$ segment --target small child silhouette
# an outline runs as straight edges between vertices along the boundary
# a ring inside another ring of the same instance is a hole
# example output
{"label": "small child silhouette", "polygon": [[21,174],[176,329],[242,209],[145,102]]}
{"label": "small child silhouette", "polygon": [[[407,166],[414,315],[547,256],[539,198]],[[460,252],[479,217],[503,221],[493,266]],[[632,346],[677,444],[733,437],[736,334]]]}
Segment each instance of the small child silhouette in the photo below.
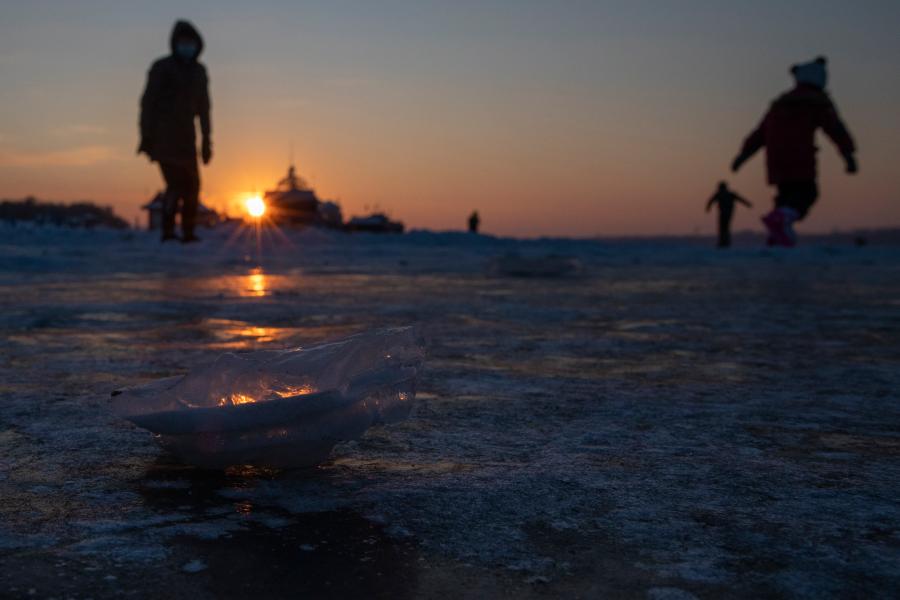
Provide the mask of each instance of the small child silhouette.
{"label": "small child silhouette", "polygon": [[771,105],[760,124],[746,139],[740,152],[733,162],[732,170],[736,172],[742,164],[764,146],[767,152],[768,182],[778,188],[774,209],[762,219],[769,232],[768,245],[794,246],[797,240],[792,224],[803,219],[818,197],[815,134],[820,127],[838,148],[846,163],[847,173],[857,173],[854,142],[829,96],[824,90],[827,81],[826,58],[820,57],[811,62],[793,66],[791,71],[796,83],[794,88],[777,98]]}
{"label": "small child silhouette", "polygon": [[726,182],[723,181],[719,183],[717,190],[709,200],[706,207],[708,213],[714,204],[718,205],[719,217],[718,233],[719,231],[718,244],[718,248],[728,248],[731,244],[731,224],[735,202],[740,202],[748,207],[752,207],[751,203],[728,188]]}

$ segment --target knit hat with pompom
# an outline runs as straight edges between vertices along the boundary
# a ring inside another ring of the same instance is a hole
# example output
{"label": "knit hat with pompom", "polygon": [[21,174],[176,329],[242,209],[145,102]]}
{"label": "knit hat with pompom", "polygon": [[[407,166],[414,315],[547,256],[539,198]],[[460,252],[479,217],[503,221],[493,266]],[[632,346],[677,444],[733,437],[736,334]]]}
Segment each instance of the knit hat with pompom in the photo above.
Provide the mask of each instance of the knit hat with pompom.
{"label": "knit hat with pompom", "polygon": [[811,62],[793,65],[791,69],[791,72],[797,84],[805,84],[812,85],[820,89],[824,89],[827,82],[827,75],[826,66],[827,62],[825,57],[820,56]]}

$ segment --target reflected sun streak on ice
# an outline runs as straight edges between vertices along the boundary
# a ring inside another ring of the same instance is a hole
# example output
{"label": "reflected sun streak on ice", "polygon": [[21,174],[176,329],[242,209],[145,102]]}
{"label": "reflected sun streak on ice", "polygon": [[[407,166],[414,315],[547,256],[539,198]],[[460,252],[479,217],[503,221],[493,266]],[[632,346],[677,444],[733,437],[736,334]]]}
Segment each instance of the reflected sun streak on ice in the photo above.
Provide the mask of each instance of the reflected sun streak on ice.
{"label": "reflected sun streak on ice", "polygon": [[242,394],[232,394],[228,397],[223,397],[218,401],[219,406],[237,405],[253,403],[257,400],[250,396]]}
{"label": "reflected sun streak on ice", "polygon": [[[318,391],[316,388],[310,385],[304,385],[300,386],[286,386],[279,389],[271,390],[271,394],[283,398],[312,394]],[[218,401],[218,406],[229,406],[253,403],[260,401],[256,398],[246,394],[238,393],[234,393],[230,395],[221,397]]]}
{"label": "reflected sun streak on ice", "polygon": [[238,328],[231,331],[236,335],[242,337],[247,337],[254,338],[258,342],[267,342],[276,340],[276,328],[271,328],[255,326],[250,326],[245,328]]}
{"label": "reflected sun streak on ice", "polygon": [[301,386],[288,386],[278,390],[274,390],[275,394],[283,398],[300,395],[306,395],[314,393],[318,391],[316,388],[310,385],[305,385]]}
{"label": "reflected sun streak on ice", "polygon": [[267,295],[267,279],[265,274],[260,268],[256,268],[246,277],[241,296],[259,297],[263,297]]}

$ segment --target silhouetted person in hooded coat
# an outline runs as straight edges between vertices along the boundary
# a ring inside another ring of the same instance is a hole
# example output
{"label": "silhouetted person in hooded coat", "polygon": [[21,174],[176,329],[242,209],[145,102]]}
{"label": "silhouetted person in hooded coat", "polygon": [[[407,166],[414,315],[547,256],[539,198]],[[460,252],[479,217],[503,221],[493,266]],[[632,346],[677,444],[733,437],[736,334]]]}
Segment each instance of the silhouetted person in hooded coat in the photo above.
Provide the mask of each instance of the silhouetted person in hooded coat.
{"label": "silhouetted person in hooded coat", "polygon": [[158,163],[167,186],[163,211],[162,240],[175,239],[175,218],[180,200],[181,210],[182,241],[186,243],[198,240],[194,232],[200,185],[197,157],[195,119],[199,118],[202,137],[201,154],[205,165],[211,160],[210,117],[210,105],[206,68],[197,60],[204,47],[203,39],[193,25],[186,21],[177,21],[174,26],[170,39],[171,54],[154,62],[150,69],[145,90],[141,99],[140,129],[141,139],[138,152],[147,154],[150,160]]}
{"label": "silhouetted person in hooded coat", "polygon": [[718,206],[719,215],[718,226],[718,247],[723,248],[728,248],[731,244],[731,231],[730,231],[735,202],[740,202],[748,207],[752,207],[751,203],[728,188],[725,181],[719,183],[718,189],[715,193],[709,200],[706,207],[708,213],[714,204]]}
{"label": "silhouetted person in hooded coat", "polygon": [[855,146],[853,140],[825,89],[827,81],[826,58],[820,57],[812,62],[793,66],[791,71],[797,86],[775,99],[759,126],[749,134],[732,165],[732,170],[737,171],[743,163],[765,146],[767,153],[768,183],[778,187],[774,210],[762,218],[769,231],[769,245],[793,246],[796,242],[796,235],[793,229],[794,222],[802,220],[818,197],[815,134],[820,127],[834,143],[845,160],[847,173],[856,173]]}
{"label": "silhouetted person in hooded coat", "polygon": [[468,231],[471,233],[478,233],[480,222],[480,218],[478,212],[474,211],[470,216],[468,220]]}

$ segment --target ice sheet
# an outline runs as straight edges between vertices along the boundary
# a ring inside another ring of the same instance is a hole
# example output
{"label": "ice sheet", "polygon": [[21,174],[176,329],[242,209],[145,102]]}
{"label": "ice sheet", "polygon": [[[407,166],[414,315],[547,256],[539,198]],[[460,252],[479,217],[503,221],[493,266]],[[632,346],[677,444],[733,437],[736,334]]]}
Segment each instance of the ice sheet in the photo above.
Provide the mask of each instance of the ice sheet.
{"label": "ice sheet", "polygon": [[[0,554],[5,553],[1,579],[37,586],[37,598],[86,588],[111,573],[146,595],[166,582],[183,587],[182,566],[194,557],[208,561],[210,579],[252,568],[261,582],[302,572],[295,554],[259,550],[310,543],[312,556],[337,546],[336,564],[378,565],[378,581],[460,581],[499,568],[503,585],[542,576],[551,579],[522,594],[595,596],[605,580],[642,596],[647,585],[680,587],[700,596],[880,597],[900,580],[897,552],[900,390],[900,244],[872,235],[863,249],[836,235],[789,250],[764,248],[764,239],[736,238],[736,248],[717,252],[713,240],[514,240],[465,234],[341,235],[309,230],[284,232],[290,241],[270,238],[259,263],[254,244],[233,243],[228,229],[205,232],[199,246],[161,245],[155,235],[6,228],[0,223],[0,381]],[[318,474],[201,473],[174,465],[145,431],[109,417],[109,389],[174,374],[226,352],[284,348],[415,321],[429,340],[427,371],[418,376],[415,417],[338,445]],[[493,257],[514,251],[523,256],[576,256],[584,265],[584,276],[553,278],[487,277],[484,268]],[[361,515],[414,542],[419,555],[388,565],[376,561],[398,554],[368,541],[371,529],[332,527],[336,510]],[[371,549],[360,562],[345,550],[355,542]],[[470,566],[435,579],[436,564]],[[248,544],[243,530],[263,531],[259,544]],[[307,528],[320,514],[327,526]]]}
{"label": "ice sheet", "polygon": [[558,277],[576,276],[583,274],[583,265],[577,257],[552,254],[541,256],[524,256],[517,253],[508,253],[494,258],[489,264],[488,269],[489,274],[496,276],[549,278]]}

